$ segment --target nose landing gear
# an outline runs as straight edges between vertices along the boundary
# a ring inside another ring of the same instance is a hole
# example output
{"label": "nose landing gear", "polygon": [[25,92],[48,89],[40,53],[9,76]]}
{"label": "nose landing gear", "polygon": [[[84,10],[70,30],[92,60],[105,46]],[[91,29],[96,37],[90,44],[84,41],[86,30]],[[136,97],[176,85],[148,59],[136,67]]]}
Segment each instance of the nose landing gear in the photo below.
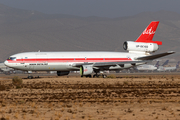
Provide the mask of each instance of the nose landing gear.
{"label": "nose landing gear", "polygon": [[32,72],[32,71],[28,71],[28,77],[26,78],[30,79],[34,79],[33,78],[32,74],[31,76]]}
{"label": "nose landing gear", "polygon": [[33,76],[32,75],[28,75],[27,79],[28,78],[29,79],[33,79]]}

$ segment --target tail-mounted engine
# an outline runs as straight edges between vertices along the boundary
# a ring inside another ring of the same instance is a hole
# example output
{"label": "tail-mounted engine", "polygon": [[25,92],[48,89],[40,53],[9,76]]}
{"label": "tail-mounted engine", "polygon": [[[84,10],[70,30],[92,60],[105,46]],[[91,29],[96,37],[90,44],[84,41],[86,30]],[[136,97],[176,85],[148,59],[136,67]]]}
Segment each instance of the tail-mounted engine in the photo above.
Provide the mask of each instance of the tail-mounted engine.
{"label": "tail-mounted engine", "polygon": [[125,42],[124,42],[123,46],[124,50],[131,51],[146,52],[153,52],[157,51],[159,47],[158,46],[156,43],[147,43],[139,42],[127,41]]}
{"label": "tail-mounted engine", "polygon": [[84,65],[80,67],[80,73],[82,76],[85,75],[89,75],[93,73],[93,69],[92,65]]}

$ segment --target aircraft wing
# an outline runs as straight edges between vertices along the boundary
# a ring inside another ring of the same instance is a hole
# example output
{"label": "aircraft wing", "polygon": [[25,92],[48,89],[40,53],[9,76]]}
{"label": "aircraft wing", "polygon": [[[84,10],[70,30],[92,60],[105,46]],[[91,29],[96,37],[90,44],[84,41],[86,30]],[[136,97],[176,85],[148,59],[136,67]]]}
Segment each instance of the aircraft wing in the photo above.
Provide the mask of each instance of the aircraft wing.
{"label": "aircraft wing", "polygon": [[135,58],[138,60],[151,60],[155,59],[166,56],[172,54],[176,53],[173,51],[169,51],[167,52],[158,54],[152,55],[141,57]]}
{"label": "aircraft wing", "polygon": [[104,62],[90,63],[76,63],[72,65],[75,67],[81,67],[83,65],[92,65],[94,67],[102,67],[115,66],[119,65],[119,66],[123,67],[125,63],[126,64],[136,65],[136,63],[146,63],[150,61],[147,60],[145,61],[129,61],[115,62]]}
{"label": "aircraft wing", "polygon": [[126,64],[136,65],[136,63],[146,63],[150,61],[123,61],[121,62],[104,62],[96,63],[92,66],[97,67],[102,67],[115,66],[119,65],[119,66],[123,67],[125,63]]}
{"label": "aircraft wing", "polygon": [[146,56],[144,57],[139,57],[135,59],[140,61],[129,61],[115,62],[103,62],[89,63],[76,63],[71,66],[76,67],[81,67],[83,65],[92,65],[94,67],[102,67],[115,66],[119,65],[119,66],[123,67],[125,63],[126,64],[136,65],[136,63],[146,63],[154,59],[158,58],[171,54],[176,53],[173,51],[169,51],[167,52],[158,54]]}
{"label": "aircraft wing", "polygon": [[83,65],[93,65],[95,63],[89,63],[83,62],[85,63],[75,63],[71,66],[76,67],[81,67]]}

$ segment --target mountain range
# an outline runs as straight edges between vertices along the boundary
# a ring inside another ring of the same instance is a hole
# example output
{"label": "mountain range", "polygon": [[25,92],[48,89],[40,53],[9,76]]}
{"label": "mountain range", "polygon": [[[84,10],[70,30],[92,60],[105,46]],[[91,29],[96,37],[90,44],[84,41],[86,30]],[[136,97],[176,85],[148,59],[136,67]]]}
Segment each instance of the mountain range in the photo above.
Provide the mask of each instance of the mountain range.
{"label": "mountain range", "polygon": [[158,53],[168,51],[176,51],[176,54],[163,58],[165,59],[176,60],[180,59],[180,19],[180,14],[174,12],[166,11],[149,12],[145,12],[132,16],[123,17],[115,18],[106,18],[94,16],[86,17],[82,17],[70,15],[58,14],[45,14],[40,12],[13,8],[0,4],[0,56],[0,61],[2,62],[11,55],[22,52],[35,51],[100,51],[118,51],[125,52],[122,46],[125,41],[135,41],[138,37],[148,25],[152,21],[158,20],[160,23],[154,37],[154,41],[162,41],[163,45],[159,47]]}

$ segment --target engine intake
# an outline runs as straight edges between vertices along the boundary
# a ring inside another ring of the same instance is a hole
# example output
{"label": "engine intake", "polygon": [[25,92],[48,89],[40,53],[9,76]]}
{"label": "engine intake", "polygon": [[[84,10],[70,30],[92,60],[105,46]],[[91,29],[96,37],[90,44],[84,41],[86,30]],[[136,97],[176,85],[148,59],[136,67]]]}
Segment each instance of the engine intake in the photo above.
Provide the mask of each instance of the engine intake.
{"label": "engine intake", "polygon": [[128,41],[124,42],[123,46],[124,50],[130,51],[134,51],[147,52],[153,52],[157,51],[159,47],[158,46],[156,43],[147,43],[139,42]]}
{"label": "engine intake", "polygon": [[93,73],[93,69],[92,65],[82,65],[84,66],[80,67],[80,74],[83,75],[89,75]]}

